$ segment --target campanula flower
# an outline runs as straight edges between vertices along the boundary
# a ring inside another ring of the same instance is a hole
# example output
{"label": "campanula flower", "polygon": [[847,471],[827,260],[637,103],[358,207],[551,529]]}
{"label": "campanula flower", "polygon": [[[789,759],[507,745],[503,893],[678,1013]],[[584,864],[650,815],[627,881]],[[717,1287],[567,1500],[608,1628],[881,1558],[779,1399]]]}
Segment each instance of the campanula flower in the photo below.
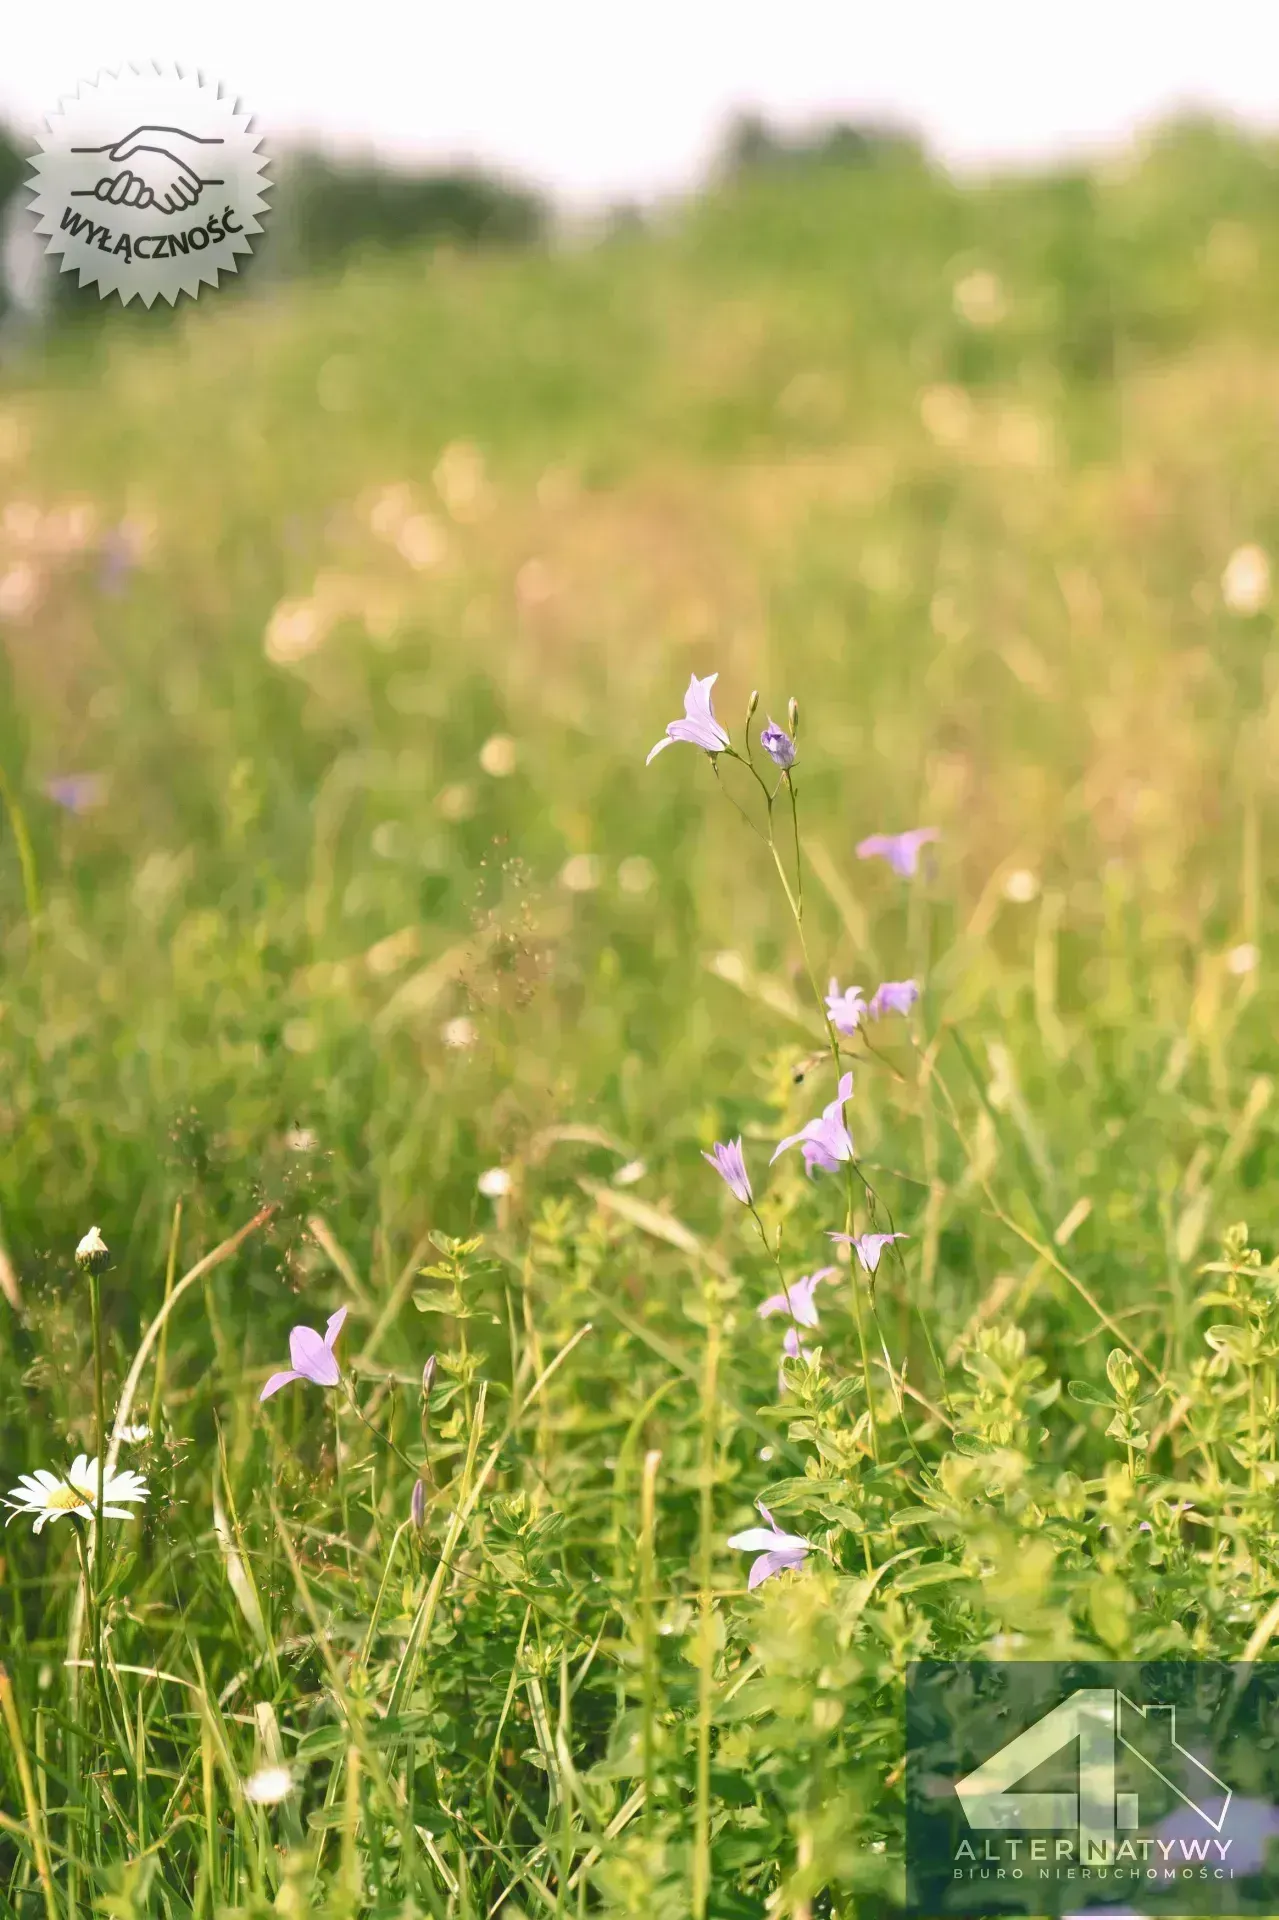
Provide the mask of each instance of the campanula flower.
{"label": "campanula flower", "polygon": [[788,770],[794,766],[796,759],[796,747],[793,738],[770,718],[768,725],[760,731],[760,745],[780,769]]}
{"label": "campanula flower", "polygon": [[719,674],[712,674],[699,681],[695,675],[690,677],[690,684],[685,697],[685,718],[667,724],[666,736],[656,744],[647,756],[646,765],[672,742],[683,742],[697,746],[714,756],[730,745],[729,735],[719,724],[712,711],[711,691]]}
{"label": "campanula flower", "polygon": [[836,1274],[836,1268],[826,1266],[810,1275],[803,1276],[788,1284],[785,1290],[767,1298],[756,1310],[761,1318],[780,1313],[786,1314],[798,1325],[811,1328],[819,1325],[814,1295],[816,1285]]}
{"label": "campanula flower", "polygon": [[878,1019],[887,1014],[906,1014],[920,997],[920,986],[915,980],[897,981],[884,982],[876,990],[869,1004],[869,1013],[872,1018]]}
{"label": "campanula flower", "polygon": [[918,869],[920,850],[926,844],[937,841],[940,837],[939,830],[931,826],[906,831],[898,834],[873,834],[857,844],[856,853],[860,859],[883,857],[900,877],[913,877]]}
{"label": "campanula flower", "polygon": [[836,1100],[827,1105],[820,1117],[809,1122],[796,1133],[786,1137],[779,1143],[770,1160],[770,1165],[789,1147],[800,1143],[809,1175],[816,1169],[833,1173],[841,1164],[854,1159],[854,1144],[844,1120],[843,1109],[846,1101],[852,1097],[853,1075],[846,1072],[840,1079]]}
{"label": "campanula flower", "polygon": [[869,1233],[853,1236],[840,1232],[831,1232],[828,1237],[835,1241],[853,1248],[864,1271],[872,1275],[876,1274],[885,1245],[910,1237],[902,1233]]}
{"label": "campanula flower", "polygon": [[740,1136],[736,1140],[725,1143],[716,1143],[712,1152],[703,1152],[703,1158],[714,1167],[729,1188],[742,1204],[751,1205],[753,1197],[752,1189],[744,1161],[742,1142]]}
{"label": "campanula flower", "polygon": [[332,1349],[349,1310],[342,1307],[329,1318],[323,1338],[311,1327],[295,1325],[290,1334],[291,1369],[276,1372],[269,1378],[260,1395],[260,1400],[264,1401],[290,1382],[299,1379],[306,1379],[322,1387],[337,1386],[340,1381],[340,1370]]}
{"label": "campanula flower", "polygon": [[101,806],[106,798],[106,780],[98,773],[73,773],[52,777],[45,782],[44,791],[47,798],[67,812],[77,816],[88,814]]}
{"label": "campanula flower", "polygon": [[854,1033],[867,1011],[862,989],[858,986],[851,986],[841,992],[836,979],[831,977],[825,1003],[831,1023],[839,1033],[850,1036]]}
{"label": "campanula flower", "polygon": [[787,1570],[799,1570],[813,1545],[803,1537],[787,1534],[778,1527],[771,1514],[760,1500],[755,1505],[768,1523],[767,1528],[753,1527],[729,1538],[727,1544],[731,1549],[750,1552],[758,1555],[751,1567],[748,1580],[748,1590],[753,1590],[774,1575]]}

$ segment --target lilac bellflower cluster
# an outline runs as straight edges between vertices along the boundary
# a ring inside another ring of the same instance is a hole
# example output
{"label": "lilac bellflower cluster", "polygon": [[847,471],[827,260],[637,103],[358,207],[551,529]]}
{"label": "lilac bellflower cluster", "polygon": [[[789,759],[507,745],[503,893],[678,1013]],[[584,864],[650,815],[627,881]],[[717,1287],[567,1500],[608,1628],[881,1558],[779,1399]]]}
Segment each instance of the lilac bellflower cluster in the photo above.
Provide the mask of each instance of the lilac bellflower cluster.
{"label": "lilac bellflower cluster", "polygon": [[[839,1078],[836,1095],[817,1116],[776,1144],[769,1165],[795,1146],[800,1148],[808,1176],[837,1173],[854,1162],[857,1150],[844,1111],[853,1094],[853,1075],[845,1071]],[[842,988],[833,976],[824,1003],[834,1058],[838,1064],[838,1036],[852,1037],[870,1021],[909,1013],[921,994],[917,981],[883,981],[868,1001],[859,985]],[[759,697],[752,693],[747,716],[747,762],[762,788],[768,816],[767,839],[802,936],[802,893],[792,890],[773,837],[773,806],[784,789],[793,811],[796,793],[790,775],[796,763],[797,704],[789,703],[789,732],[770,718],[759,734],[759,745],[785,777],[777,790],[765,786],[750,754],[749,725]],[[683,718],[669,723],[664,736],[649,752],[648,762],[675,741],[697,746],[715,761],[722,752],[738,759],[728,735],[715,717],[711,697],[717,674],[690,677]],[[786,1282],[756,1309],[763,1320],[779,1314],[788,1318],[779,1386],[785,1389],[784,1358],[811,1357],[800,1334],[819,1325],[815,1291],[838,1271],[828,1266]],[[756,1503],[768,1527],[753,1527],[728,1539],[730,1548],[755,1554],[748,1581],[751,1590],[777,1573],[800,1570],[813,1544],[801,1536],[785,1534],[761,1502]],[[873,834],[856,845],[859,859],[883,858],[901,878],[911,878],[918,873],[922,849],[940,837],[937,828],[923,827],[896,834]],[[702,1154],[738,1201],[752,1212],[766,1248],[770,1245],[757,1209],[740,1135]],[[831,1233],[829,1238],[850,1248],[865,1273],[874,1277],[886,1248],[907,1236],[896,1233]],[[794,830],[795,859],[798,863],[800,844],[797,815]]]}

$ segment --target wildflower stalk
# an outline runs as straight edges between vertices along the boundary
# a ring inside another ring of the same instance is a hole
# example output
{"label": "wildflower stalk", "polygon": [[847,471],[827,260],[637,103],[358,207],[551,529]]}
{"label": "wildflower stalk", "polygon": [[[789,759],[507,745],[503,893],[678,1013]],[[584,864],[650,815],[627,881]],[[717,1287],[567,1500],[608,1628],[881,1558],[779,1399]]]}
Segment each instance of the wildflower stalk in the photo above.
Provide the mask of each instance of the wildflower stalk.
{"label": "wildflower stalk", "polygon": [[166,1264],[165,1288],[148,1423],[153,1435],[159,1433],[162,1400],[165,1382],[168,1329],[168,1310],[174,1290],[181,1229],[182,1202],[180,1197],[175,1203]]}
{"label": "wildflower stalk", "polygon": [[699,1561],[698,1708],[696,1758],[696,1794],[692,1897],[693,1920],[704,1920],[710,1886],[710,1731],[712,1712],[714,1625],[712,1581],[713,1567],[713,1504],[715,1453],[717,1433],[716,1404],[720,1327],[717,1313],[713,1308],[709,1318],[701,1394],[702,1408],[701,1453],[699,1479]]}
{"label": "wildflower stalk", "polygon": [[106,1721],[111,1708],[106,1685],[100,1627],[100,1614],[94,1591],[95,1563],[91,1561],[84,1535],[77,1524],[75,1534],[77,1550],[81,1565],[81,1578],[84,1603],[90,1617],[90,1649],[104,1738],[107,1732]]}
{"label": "wildflower stalk", "polygon": [[[420,1477],[420,1469],[389,1436],[384,1434],[367,1417],[358,1403],[350,1376],[344,1372],[342,1376],[342,1384],[348,1401],[353,1411],[375,1440],[397,1458],[415,1478]],[[428,1457],[426,1465],[428,1477],[433,1480]]]}
{"label": "wildflower stalk", "polygon": [[641,1592],[642,1702],[641,1750],[645,1796],[644,1800],[643,1825],[646,1836],[651,1836],[655,1807],[654,1726],[656,1707],[656,1643],[654,1613],[656,1582],[655,1534],[656,1516],[656,1482],[662,1456],[660,1450],[652,1449],[645,1454],[641,1486],[641,1514],[639,1547]]}
{"label": "wildflower stalk", "polygon": [[[777,789],[771,790],[753,763],[727,748],[724,753],[746,766],[759,785],[766,807],[767,829],[766,840],[795,925],[805,970],[821,1017],[836,1077],[840,1074],[840,1050],[838,1036],[827,1011],[810,956],[804,924],[802,874],[797,799],[791,771],[784,771]],[[872,1459],[880,1459],[880,1441],[874,1401],[866,1328],[856,1273],[851,1274],[854,1314],[869,1421]],[[778,792],[784,784],[790,803],[796,872],[794,888],[787,873],[775,833],[774,810]],[[846,1179],[847,1191],[846,1231],[850,1236],[854,1230],[855,1197],[853,1164],[848,1162]]]}
{"label": "wildflower stalk", "polygon": [[92,1594],[86,1578],[86,1597],[91,1607],[91,1631],[93,1643],[95,1670],[100,1699],[99,1710],[104,1719],[108,1710],[108,1700],[102,1675],[102,1593],[105,1569],[105,1500],[107,1437],[100,1281],[96,1262],[89,1263],[89,1280],[93,1346],[96,1443],[98,1471],[96,1487],[94,1521],[94,1552],[92,1558]]}
{"label": "wildflower stalk", "polygon": [[795,1317],[790,1291],[782,1266],[780,1254],[781,1246],[781,1231],[779,1227],[778,1239],[775,1248],[770,1242],[764,1224],[753,1199],[748,1202],[748,1209],[754,1221],[764,1248],[776,1267],[782,1294],[785,1300],[787,1311],[793,1322]]}

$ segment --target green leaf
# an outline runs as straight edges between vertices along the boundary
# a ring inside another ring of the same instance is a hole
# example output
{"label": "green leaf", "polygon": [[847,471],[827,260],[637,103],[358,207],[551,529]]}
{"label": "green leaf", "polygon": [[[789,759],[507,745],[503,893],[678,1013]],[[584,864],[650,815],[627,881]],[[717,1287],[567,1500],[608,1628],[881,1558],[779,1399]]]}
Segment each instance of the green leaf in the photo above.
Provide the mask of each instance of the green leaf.
{"label": "green leaf", "polygon": [[1076,1380],[1071,1380],[1068,1384],[1068,1391],[1071,1398],[1080,1404],[1103,1408],[1112,1413],[1116,1411],[1116,1404],[1113,1398],[1088,1382]]}
{"label": "green leaf", "polygon": [[903,1569],[895,1578],[893,1583],[898,1591],[912,1592],[924,1588],[970,1578],[964,1567],[951,1563],[926,1563]]}
{"label": "green leaf", "polygon": [[416,1308],[422,1312],[442,1312],[458,1318],[467,1317],[467,1312],[456,1293],[447,1293],[437,1290],[421,1290],[415,1292],[413,1297]]}

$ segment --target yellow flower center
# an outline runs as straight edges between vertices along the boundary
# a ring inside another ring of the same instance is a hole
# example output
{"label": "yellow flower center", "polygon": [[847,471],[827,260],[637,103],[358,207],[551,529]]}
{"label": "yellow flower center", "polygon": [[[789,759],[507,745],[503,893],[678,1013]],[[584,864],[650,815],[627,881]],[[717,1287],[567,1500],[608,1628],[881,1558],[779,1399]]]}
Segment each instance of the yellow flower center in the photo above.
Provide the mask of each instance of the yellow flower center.
{"label": "yellow flower center", "polygon": [[84,1507],[93,1506],[93,1495],[67,1484],[63,1484],[47,1494],[46,1503],[47,1509],[55,1511],[71,1511]]}

